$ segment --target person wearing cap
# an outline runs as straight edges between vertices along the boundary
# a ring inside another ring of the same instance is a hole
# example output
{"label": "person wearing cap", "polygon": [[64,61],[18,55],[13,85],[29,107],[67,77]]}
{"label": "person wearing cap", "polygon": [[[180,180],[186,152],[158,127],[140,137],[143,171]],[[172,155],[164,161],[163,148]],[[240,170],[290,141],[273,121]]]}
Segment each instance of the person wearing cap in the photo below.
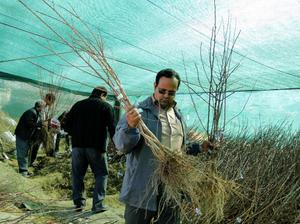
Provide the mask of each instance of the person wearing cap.
{"label": "person wearing cap", "polygon": [[19,173],[23,175],[24,177],[28,177],[29,176],[28,169],[28,157],[30,145],[30,141],[32,141],[32,137],[37,128],[41,128],[43,124],[41,120],[40,121],[39,116],[41,112],[45,107],[46,103],[42,100],[40,100],[35,103],[34,107],[24,112],[21,117],[17,125],[15,130],[16,140],[16,144],[17,158],[19,169]]}
{"label": "person wearing cap", "polygon": [[85,205],[84,188],[84,179],[88,166],[90,166],[95,178],[95,185],[93,195],[93,202],[92,211],[96,213],[106,211],[107,207],[103,203],[106,192],[108,174],[107,153],[106,155],[107,145],[107,141],[108,133],[111,139],[115,132],[114,116],[113,107],[106,101],[108,90],[104,87],[95,87],[88,98],[75,103],[67,115],[65,123],[65,129],[71,137],[72,149],[72,196],[75,207],[77,211],[82,211]]}

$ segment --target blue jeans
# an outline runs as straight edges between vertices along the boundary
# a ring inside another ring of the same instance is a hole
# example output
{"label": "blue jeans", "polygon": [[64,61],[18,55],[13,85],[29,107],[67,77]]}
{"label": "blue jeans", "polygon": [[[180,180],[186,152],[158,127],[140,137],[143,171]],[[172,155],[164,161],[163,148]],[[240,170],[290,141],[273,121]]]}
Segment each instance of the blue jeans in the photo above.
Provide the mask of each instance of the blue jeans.
{"label": "blue jeans", "polygon": [[26,174],[24,175],[28,174],[28,160],[29,144],[28,140],[24,140],[21,138],[17,136],[16,137],[16,144],[17,158],[19,169],[19,173]]}
{"label": "blue jeans", "polygon": [[106,153],[101,153],[98,149],[92,148],[82,148],[74,147],[72,150],[72,186],[73,194],[72,194],[74,205],[85,205],[85,198],[83,194],[84,192],[84,178],[89,164],[94,175],[95,181],[95,185],[93,195],[93,209],[97,205],[101,205],[106,193],[108,173],[107,157]]}

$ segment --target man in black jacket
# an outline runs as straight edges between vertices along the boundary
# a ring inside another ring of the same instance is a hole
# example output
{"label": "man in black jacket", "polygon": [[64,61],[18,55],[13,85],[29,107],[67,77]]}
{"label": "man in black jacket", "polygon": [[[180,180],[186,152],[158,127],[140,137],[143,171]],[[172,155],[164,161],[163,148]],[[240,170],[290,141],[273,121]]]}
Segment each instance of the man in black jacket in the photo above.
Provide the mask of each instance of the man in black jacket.
{"label": "man in black jacket", "polygon": [[42,126],[42,121],[39,120],[39,115],[46,105],[44,101],[41,100],[36,102],[34,107],[24,112],[21,117],[19,121],[15,130],[16,140],[17,159],[18,161],[19,171],[24,177],[28,177],[28,156],[30,144],[33,135],[37,128],[41,128]]}
{"label": "man in black jacket", "polygon": [[81,211],[85,205],[85,199],[83,195],[84,189],[84,177],[89,164],[90,166],[95,178],[95,184],[93,196],[93,204],[92,211],[96,213],[107,210],[103,203],[103,200],[105,196],[108,176],[108,168],[106,151],[107,145],[107,139],[108,131],[111,138],[113,137],[115,130],[113,109],[111,105],[106,102],[107,92],[106,87],[96,87],[92,92],[89,98],[83,100],[76,103],[71,109],[67,116],[65,127],[66,131],[71,135],[72,145],[72,187],[73,193],[72,195],[76,210]]}

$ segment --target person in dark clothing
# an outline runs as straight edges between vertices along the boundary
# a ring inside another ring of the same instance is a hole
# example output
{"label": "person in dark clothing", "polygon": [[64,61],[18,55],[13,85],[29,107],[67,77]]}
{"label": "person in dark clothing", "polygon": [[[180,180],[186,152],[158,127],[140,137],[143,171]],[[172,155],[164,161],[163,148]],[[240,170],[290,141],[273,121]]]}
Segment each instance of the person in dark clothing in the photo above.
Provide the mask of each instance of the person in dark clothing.
{"label": "person in dark clothing", "polygon": [[57,154],[59,150],[59,147],[61,138],[65,138],[66,146],[66,151],[69,151],[70,143],[69,135],[66,131],[65,133],[65,125],[68,112],[69,111],[65,111],[57,118],[60,123],[60,130],[57,134],[55,144],[55,154]]}
{"label": "person in dark clothing", "polygon": [[95,178],[95,184],[93,196],[93,204],[92,211],[96,213],[107,210],[103,203],[106,192],[108,173],[107,155],[106,154],[108,132],[111,139],[115,132],[114,115],[113,108],[110,104],[106,102],[107,92],[106,87],[96,87],[92,92],[89,98],[83,100],[76,103],[71,109],[67,116],[65,127],[66,131],[71,135],[72,149],[72,197],[77,211],[81,211],[85,205],[85,199],[83,195],[84,189],[84,177],[89,164],[90,166]]}
{"label": "person in dark clothing", "polygon": [[28,177],[29,176],[28,171],[28,156],[29,152],[30,144],[32,140],[32,137],[37,129],[42,127],[43,124],[41,120],[39,120],[39,115],[46,105],[44,101],[41,100],[36,102],[34,107],[24,112],[21,117],[19,121],[15,130],[16,140],[17,159],[19,168],[19,174],[20,172],[23,176]]}

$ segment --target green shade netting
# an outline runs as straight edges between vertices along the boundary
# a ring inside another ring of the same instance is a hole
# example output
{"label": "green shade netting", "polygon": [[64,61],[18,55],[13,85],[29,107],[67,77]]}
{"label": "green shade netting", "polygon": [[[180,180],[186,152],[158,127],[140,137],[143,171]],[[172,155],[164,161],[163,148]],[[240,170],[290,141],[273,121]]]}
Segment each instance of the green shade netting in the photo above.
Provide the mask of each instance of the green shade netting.
{"label": "green shade netting", "polygon": [[[74,10],[96,35],[100,35],[103,40],[105,52],[110,63],[118,75],[128,95],[132,97],[146,96],[152,93],[155,73],[163,68],[170,67],[178,71],[184,81],[188,81],[197,84],[199,79],[203,86],[207,86],[207,80],[205,76],[200,58],[200,45],[204,61],[204,68],[208,69],[208,61],[207,56],[213,23],[213,1],[207,0],[139,0],[108,0],[89,0],[83,1],[73,0],[57,1],[49,1],[65,18],[82,32],[87,32],[76,18],[70,16],[69,10]],[[281,120],[286,117],[294,119],[299,127],[299,107],[300,69],[300,46],[299,42],[300,34],[300,2],[295,0],[278,1],[274,0],[263,1],[255,0],[226,0],[216,1],[217,11],[218,39],[217,52],[222,52],[223,34],[222,24],[227,24],[228,18],[231,22],[231,34],[241,32],[234,49],[232,60],[233,65],[241,63],[240,67],[230,77],[228,90],[242,92],[237,96],[233,96],[232,101],[231,110],[236,111],[241,110],[247,99],[247,90],[290,90],[272,93],[272,101],[265,100],[268,93],[258,92],[251,97],[254,101],[255,109],[258,113],[266,115],[265,106],[271,104],[282,113]],[[28,82],[42,82],[56,85],[69,90],[89,93],[94,86],[104,84],[99,78],[82,72],[90,70],[60,39],[26,9],[18,0],[0,0],[0,73],[2,78],[22,80]],[[70,40],[70,30],[58,20],[54,13],[41,1],[31,0],[22,1],[55,29],[63,37]],[[188,88],[183,84],[179,91],[178,98],[188,103]],[[82,69],[81,71],[62,60],[56,54]],[[185,109],[191,113],[192,108],[191,104],[186,103]],[[196,92],[202,92],[201,87],[193,87]],[[198,76],[195,67],[196,63],[200,69]],[[250,114],[247,119],[253,119]],[[292,111],[293,115],[288,114]]]}

